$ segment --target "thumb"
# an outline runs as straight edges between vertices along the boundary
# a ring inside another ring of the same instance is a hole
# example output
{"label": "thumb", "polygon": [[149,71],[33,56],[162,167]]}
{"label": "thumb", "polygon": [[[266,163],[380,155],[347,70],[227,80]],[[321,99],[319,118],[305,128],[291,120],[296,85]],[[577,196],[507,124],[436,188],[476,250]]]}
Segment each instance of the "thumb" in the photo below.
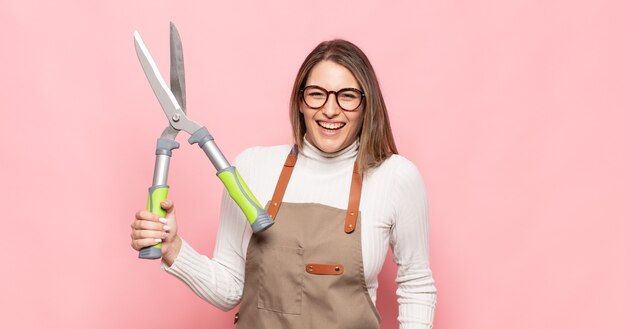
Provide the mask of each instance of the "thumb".
{"label": "thumb", "polygon": [[172,216],[175,212],[174,204],[172,200],[166,199],[160,203],[162,209],[166,211],[168,215],[172,214]]}

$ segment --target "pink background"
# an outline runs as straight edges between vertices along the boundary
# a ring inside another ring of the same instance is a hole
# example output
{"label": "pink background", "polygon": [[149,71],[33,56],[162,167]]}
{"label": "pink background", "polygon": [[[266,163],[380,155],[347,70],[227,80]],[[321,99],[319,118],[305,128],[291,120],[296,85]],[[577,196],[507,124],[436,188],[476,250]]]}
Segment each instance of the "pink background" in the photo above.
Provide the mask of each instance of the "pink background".
{"label": "pink background", "polygon": [[[247,147],[291,142],[287,108],[291,83],[302,60],[318,42],[335,37],[347,38],[363,48],[374,64],[383,88],[400,152],[418,165],[428,187],[431,219],[431,264],[439,292],[435,328],[625,328],[626,138],[626,4],[622,1],[372,1],[325,1],[313,4],[290,1],[105,1],[97,2],[4,0],[0,12],[0,92],[3,100],[0,136],[2,193],[0,309],[3,328],[231,328],[233,312],[224,313],[203,302],[181,283],[160,270],[157,262],[140,261],[129,245],[129,226],[135,211],[143,207],[152,175],[154,143],[166,122],[137,61],[132,40],[133,30],[140,30],[162,71],[168,72],[168,21],[176,21],[185,47],[189,115],[208,126],[225,154],[231,158]],[[184,143],[171,162],[171,196],[177,203],[181,234],[198,250],[212,255],[222,187],[203,152]],[[395,268],[389,261],[381,275],[378,305],[386,328],[396,328]]]}

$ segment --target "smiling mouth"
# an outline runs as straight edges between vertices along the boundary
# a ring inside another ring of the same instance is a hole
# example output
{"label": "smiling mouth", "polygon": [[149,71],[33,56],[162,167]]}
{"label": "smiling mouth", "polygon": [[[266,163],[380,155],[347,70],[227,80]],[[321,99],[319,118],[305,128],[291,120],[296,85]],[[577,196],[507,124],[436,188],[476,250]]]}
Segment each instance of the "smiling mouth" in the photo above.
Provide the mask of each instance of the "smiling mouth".
{"label": "smiling mouth", "polygon": [[332,122],[316,121],[318,125],[319,126],[325,129],[330,130],[338,130],[342,128],[346,125],[346,123],[340,122]]}

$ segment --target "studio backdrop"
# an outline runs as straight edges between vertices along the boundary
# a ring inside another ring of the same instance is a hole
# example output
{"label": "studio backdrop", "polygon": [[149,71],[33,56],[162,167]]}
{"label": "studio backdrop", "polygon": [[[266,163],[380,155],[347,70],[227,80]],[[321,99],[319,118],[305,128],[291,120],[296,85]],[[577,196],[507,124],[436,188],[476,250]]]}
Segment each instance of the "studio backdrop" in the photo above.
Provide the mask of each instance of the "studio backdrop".
{"label": "studio backdrop", "polygon": [[[188,115],[207,126],[229,160],[251,146],[292,143],[288,112],[289,94],[300,63],[319,42],[335,38],[348,39],[365,50],[380,80],[400,154],[417,164],[428,191],[430,222],[430,262],[438,292],[435,325],[436,329],[624,328],[626,205],[626,6],[624,1],[483,1],[138,1],[4,0],[0,12],[0,92],[1,96],[0,162],[2,219],[0,241],[1,250],[0,299],[3,328],[231,328],[235,310],[223,313],[202,300],[179,281],[161,270],[158,261],[139,260],[130,245],[130,224],[137,210],[144,208],[154,166],[154,142],[167,122],[136,58],[132,32],[139,30],[167,80],[169,60],[169,21],[175,21],[184,43]],[[222,186],[206,156],[180,136],[181,146],[172,159],[169,180],[181,235],[199,251],[211,257],[215,243]],[[385,329],[398,328],[395,271],[391,252],[379,278],[378,305]]]}

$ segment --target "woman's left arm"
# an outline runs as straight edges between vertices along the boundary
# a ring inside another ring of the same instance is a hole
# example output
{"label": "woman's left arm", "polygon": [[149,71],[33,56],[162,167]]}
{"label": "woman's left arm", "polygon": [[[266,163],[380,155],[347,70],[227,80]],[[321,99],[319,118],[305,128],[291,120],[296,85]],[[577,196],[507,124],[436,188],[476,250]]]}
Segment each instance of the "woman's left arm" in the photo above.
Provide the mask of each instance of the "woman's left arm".
{"label": "woman's left arm", "polygon": [[415,166],[408,160],[398,156],[398,165],[394,187],[395,199],[395,221],[391,229],[390,242],[394,255],[394,261],[398,265],[398,269],[396,281],[398,285],[399,319],[401,329],[432,328],[436,301],[436,290],[429,263],[428,214],[428,205],[425,187],[421,175]]}

